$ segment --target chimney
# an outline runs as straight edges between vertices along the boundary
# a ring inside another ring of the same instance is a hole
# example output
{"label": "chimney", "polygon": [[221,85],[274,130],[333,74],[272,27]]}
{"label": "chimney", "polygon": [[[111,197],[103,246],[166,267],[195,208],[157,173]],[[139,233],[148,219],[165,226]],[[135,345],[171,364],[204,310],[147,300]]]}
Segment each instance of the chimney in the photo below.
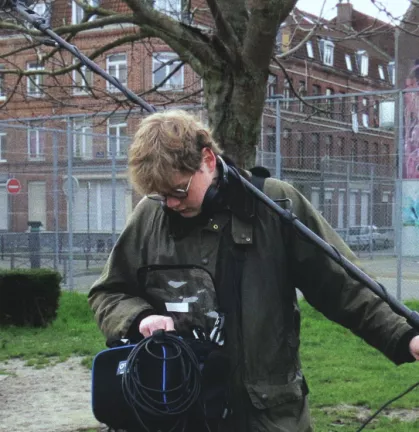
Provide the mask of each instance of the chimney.
{"label": "chimney", "polygon": [[351,2],[349,0],[345,3],[344,4],[342,0],[340,0],[338,4],[336,5],[337,11],[337,17],[336,21],[339,27],[340,26],[347,26],[352,27],[352,20],[353,6]]}

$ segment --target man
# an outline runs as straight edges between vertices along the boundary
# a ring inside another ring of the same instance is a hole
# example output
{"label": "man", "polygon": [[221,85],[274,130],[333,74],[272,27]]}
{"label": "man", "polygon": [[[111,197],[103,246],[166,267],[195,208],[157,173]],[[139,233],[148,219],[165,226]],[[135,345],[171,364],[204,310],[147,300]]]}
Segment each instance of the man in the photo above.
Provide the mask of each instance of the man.
{"label": "man", "polygon": [[[308,302],[330,319],[350,329],[397,364],[419,359],[419,335],[371,291],[349,277],[344,270],[313,245],[306,241],[279,217],[243,189],[239,181],[227,178],[220,157],[222,152],[207,129],[190,115],[182,111],[169,111],[151,115],[141,122],[129,154],[129,166],[132,183],[145,196],[139,203],[112,251],[101,278],[92,286],[89,301],[102,331],[109,339],[148,337],[157,329],[174,330],[187,337],[196,327],[209,334],[219,313],[225,313],[225,343],[223,347],[231,366],[229,380],[229,416],[219,422],[218,431],[266,431],[306,432],[312,430],[307,403],[308,390],[301,369],[299,357],[299,313],[295,288],[299,288]],[[351,251],[322,217],[301,194],[289,185],[276,179],[267,178],[264,184],[264,192],[274,200],[288,200],[292,205],[292,210],[304,224],[350,259],[356,259]]]}

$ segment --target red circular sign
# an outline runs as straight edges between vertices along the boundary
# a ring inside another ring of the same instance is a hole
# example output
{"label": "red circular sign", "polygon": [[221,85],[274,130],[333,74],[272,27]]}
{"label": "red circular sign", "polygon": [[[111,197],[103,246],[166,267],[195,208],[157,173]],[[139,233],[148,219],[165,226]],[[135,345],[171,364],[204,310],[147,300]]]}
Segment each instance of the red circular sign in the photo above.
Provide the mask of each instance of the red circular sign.
{"label": "red circular sign", "polygon": [[7,181],[6,186],[7,190],[9,194],[18,194],[21,190],[22,189],[21,184],[19,180],[15,178],[12,178]]}

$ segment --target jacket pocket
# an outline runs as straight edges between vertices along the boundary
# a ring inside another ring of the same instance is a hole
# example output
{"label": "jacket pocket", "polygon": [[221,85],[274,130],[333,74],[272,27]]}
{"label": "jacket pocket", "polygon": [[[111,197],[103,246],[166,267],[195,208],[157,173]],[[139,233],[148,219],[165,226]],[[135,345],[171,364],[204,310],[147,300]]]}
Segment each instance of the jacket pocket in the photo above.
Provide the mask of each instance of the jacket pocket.
{"label": "jacket pocket", "polygon": [[246,383],[245,385],[252,404],[256,408],[262,410],[270,408],[282,404],[302,399],[306,393],[304,390],[304,379],[301,373],[297,373],[295,379],[288,383],[284,384],[277,384],[270,382],[259,381],[258,383]]}
{"label": "jacket pocket", "polygon": [[153,265],[140,268],[137,275],[140,286],[147,300],[159,314],[173,317],[176,331],[180,334],[189,336],[192,329],[198,327],[208,334],[212,328],[218,315],[215,287],[211,274],[206,270],[197,266],[181,266]]}

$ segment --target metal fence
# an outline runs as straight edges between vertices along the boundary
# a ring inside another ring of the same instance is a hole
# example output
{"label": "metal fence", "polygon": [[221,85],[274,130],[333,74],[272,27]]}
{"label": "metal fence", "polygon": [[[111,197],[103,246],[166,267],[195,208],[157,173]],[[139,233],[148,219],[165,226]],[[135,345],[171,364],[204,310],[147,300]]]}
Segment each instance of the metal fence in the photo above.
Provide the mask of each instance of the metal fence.
{"label": "metal fence", "polygon": [[419,298],[417,286],[419,279],[419,221],[416,217],[419,213],[419,158],[419,131],[418,127],[419,97],[418,88],[399,91],[367,92],[356,94],[333,94],[300,98],[286,99],[280,96],[267,100],[263,116],[260,142],[257,163],[268,167],[273,175],[294,185],[322,214],[361,259],[361,266],[377,277],[397,298]]}
{"label": "metal fence", "polygon": [[[416,89],[406,92],[392,91],[286,99],[278,97],[267,100],[262,120],[256,163],[270,169],[271,174],[294,185],[323,215],[362,260],[362,265],[375,275],[399,297],[410,298],[416,296],[416,281],[419,277],[419,235],[419,189],[416,150],[419,146],[419,136],[416,132],[416,114],[419,110]],[[127,180],[126,152],[143,113],[133,112],[90,116],[60,116],[40,119],[20,119],[19,123],[0,124],[0,268],[51,267],[61,272],[65,288],[86,291],[98,276],[109,253],[138,199]],[[188,107],[205,121],[205,110],[200,107]],[[10,178],[17,179],[21,187],[11,184]]]}

